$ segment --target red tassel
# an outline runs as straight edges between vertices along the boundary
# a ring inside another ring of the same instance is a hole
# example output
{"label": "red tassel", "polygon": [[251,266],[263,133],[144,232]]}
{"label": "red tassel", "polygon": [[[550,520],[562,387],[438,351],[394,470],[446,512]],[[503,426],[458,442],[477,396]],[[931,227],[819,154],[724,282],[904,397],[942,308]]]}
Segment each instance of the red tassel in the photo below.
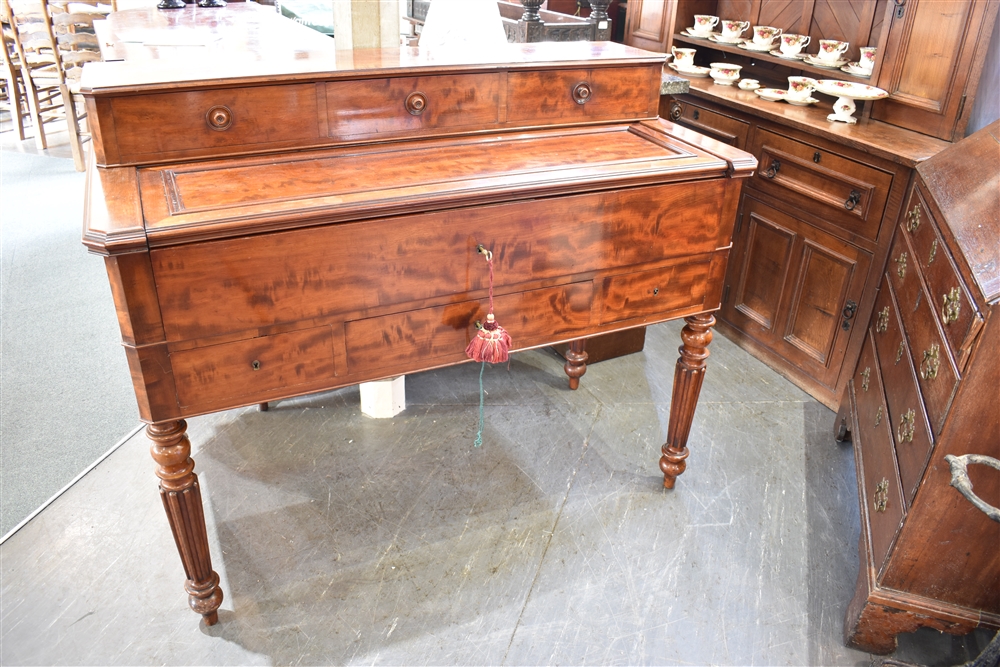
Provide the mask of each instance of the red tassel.
{"label": "red tassel", "polygon": [[507,331],[495,321],[494,313],[489,313],[486,321],[466,348],[466,355],[477,362],[498,363],[508,361],[511,344],[511,338]]}

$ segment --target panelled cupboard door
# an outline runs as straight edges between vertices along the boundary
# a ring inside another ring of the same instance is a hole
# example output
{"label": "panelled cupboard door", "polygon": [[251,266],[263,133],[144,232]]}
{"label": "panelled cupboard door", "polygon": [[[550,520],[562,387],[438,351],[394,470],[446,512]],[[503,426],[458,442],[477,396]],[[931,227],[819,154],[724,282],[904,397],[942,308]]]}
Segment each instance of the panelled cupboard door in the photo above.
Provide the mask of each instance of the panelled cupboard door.
{"label": "panelled cupboard door", "polygon": [[732,258],[726,284],[727,295],[722,306],[722,317],[750,336],[778,353],[831,389],[836,385],[847,346],[855,325],[853,312],[860,300],[871,261],[869,254],[806,223],[746,196],[734,246],[745,249],[742,255]]}
{"label": "panelled cupboard door", "polygon": [[873,104],[872,118],[949,141],[956,141],[963,136],[977,86],[1000,0],[907,0],[900,12],[892,8],[887,40],[883,50],[884,56],[875,85],[889,92],[890,98]]}
{"label": "panelled cupboard door", "polygon": [[[629,0],[626,18],[626,25],[624,41],[626,45],[657,52],[666,52],[673,32],[674,10],[673,3],[662,0]],[[679,25],[678,30],[684,27]]]}

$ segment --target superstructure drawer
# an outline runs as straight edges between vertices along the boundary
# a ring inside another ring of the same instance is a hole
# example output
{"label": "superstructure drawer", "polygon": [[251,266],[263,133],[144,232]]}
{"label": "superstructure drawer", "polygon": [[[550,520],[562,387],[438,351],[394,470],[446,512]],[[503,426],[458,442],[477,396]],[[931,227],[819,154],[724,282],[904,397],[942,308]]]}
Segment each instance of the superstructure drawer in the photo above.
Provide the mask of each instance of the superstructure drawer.
{"label": "superstructure drawer", "polygon": [[871,241],[877,238],[893,175],[872,166],[758,127],[750,150],[759,160],[754,186],[781,199],[800,200],[803,207],[810,207],[813,202],[822,203],[825,216],[845,229]]}
{"label": "superstructure drawer", "polygon": [[749,123],[692,103],[687,100],[670,100],[664,116],[718,140],[741,149],[745,148],[750,126]]}
{"label": "superstructure drawer", "polygon": [[507,88],[507,123],[518,125],[526,122],[563,123],[652,118],[657,115],[659,82],[662,67],[635,67],[529,71],[509,72]]}

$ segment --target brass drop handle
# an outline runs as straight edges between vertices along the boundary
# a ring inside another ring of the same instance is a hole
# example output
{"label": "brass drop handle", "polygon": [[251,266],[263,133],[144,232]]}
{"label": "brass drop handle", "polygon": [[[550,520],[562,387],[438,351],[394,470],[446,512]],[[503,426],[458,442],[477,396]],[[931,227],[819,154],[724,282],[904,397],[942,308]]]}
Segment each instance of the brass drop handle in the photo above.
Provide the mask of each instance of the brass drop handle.
{"label": "brass drop handle", "polygon": [[781,166],[780,161],[776,159],[772,159],[772,161],[769,167],[765,172],[765,176],[769,179],[775,178]]}
{"label": "brass drop handle", "polygon": [[862,387],[865,392],[867,392],[869,388],[871,368],[867,366],[861,374],[862,380]]}
{"label": "brass drop handle", "polygon": [[901,280],[905,277],[907,264],[907,253],[903,252],[899,257],[894,260],[897,264],[897,274]]}
{"label": "brass drop handle", "polygon": [[923,380],[930,380],[936,378],[938,372],[940,361],[939,356],[940,348],[938,344],[932,344],[929,349],[923,352],[923,358],[920,365],[920,375]]}
{"label": "brass drop handle", "polygon": [[880,405],[876,414],[874,425],[877,428],[881,422],[883,414],[883,409]]}
{"label": "brass drop handle", "polygon": [[961,306],[961,295],[958,287],[954,287],[946,294],[942,296],[943,300],[942,312],[943,324],[948,325],[959,318]]}
{"label": "brass drop handle", "polygon": [[854,210],[856,206],[860,203],[861,193],[856,190],[852,190],[850,193],[848,198],[845,202],[844,207],[848,210]]}
{"label": "brass drop handle", "polygon": [[405,100],[404,105],[409,114],[416,116],[421,115],[426,110],[427,104],[427,98],[422,92],[412,92]]}
{"label": "brass drop handle", "polygon": [[900,341],[897,352],[895,360],[895,364],[899,363],[904,353],[905,349],[905,343],[902,341]]}
{"label": "brass drop handle", "polygon": [[921,220],[921,212],[919,202],[911,211],[907,213],[907,228],[911,233],[916,231],[920,224]]}
{"label": "brass drop handle", "polygon": [[876,331],[879,333],[883,333],[887,330],[889,318],[889,308],[890,307],[886,306],[879,312],[876,324]]}
{"label": "brass drop handle", "polygon": [[899,442],[912,442],[915,431],[915,413],[913,409],[909,409],[906,413],[901,416],[900,423],[897,430],[897,437]]}
{"label": "brass drop handle", "polygon": [[582,105],[588,102],[592,98],[593,92],[589,83],[585,82],[580,82],[573,89],[572,94],[574,101],[578,104]]}
{"label": "brass drop handle", "polygon": [[934,262],[936,255],[938,244],[936,237],[932,242],[928,260],[928,265]]}
{"label": "brass drop handle", "polygon": [[852,300],[848,300],[842,312],[843,320],[842,325],[842,329],[846,331],[850,329],[850,321],[856,313],[857,309],[857,303]]}
{"label": "brass drop handle", "polygon": [[217,131],[223,131],[232,126],[233,120],[233,115],[231,110],[227,107],[223,105],[219,105],[211,107],[206,114],[206,120],[210,128]]}
{"label": "brass drop handle", "polygon": [[1000,471],[1000,461],[993,457],[977,454],[968,454],[961,456],[956,456],[949,454],[944,457],[950,466],[951,476],[950,485],[954,487],[968,500],[976,507],[982,511],[992,520],[1000,522],[1000,509],[988,504],[976,495],[973,491],[967,468],[969,464],[987,465]]}

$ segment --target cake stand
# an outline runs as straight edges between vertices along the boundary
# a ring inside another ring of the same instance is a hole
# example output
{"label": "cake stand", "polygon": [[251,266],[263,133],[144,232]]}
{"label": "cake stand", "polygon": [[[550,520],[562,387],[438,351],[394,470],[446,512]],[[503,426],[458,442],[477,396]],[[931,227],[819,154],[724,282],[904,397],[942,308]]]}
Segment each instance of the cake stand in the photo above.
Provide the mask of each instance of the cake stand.
{"label": "cake stand", "polygon": [[827,120],[854,124],[858,121],[853,115],[856,109],[855,99],[865,101],[882,99],[889,96],[886,91],[876,87],[864,84],[835,80],[818,80],[814,88],[819,92],[839,98],[833,104],[834,113],[828,115]]}

